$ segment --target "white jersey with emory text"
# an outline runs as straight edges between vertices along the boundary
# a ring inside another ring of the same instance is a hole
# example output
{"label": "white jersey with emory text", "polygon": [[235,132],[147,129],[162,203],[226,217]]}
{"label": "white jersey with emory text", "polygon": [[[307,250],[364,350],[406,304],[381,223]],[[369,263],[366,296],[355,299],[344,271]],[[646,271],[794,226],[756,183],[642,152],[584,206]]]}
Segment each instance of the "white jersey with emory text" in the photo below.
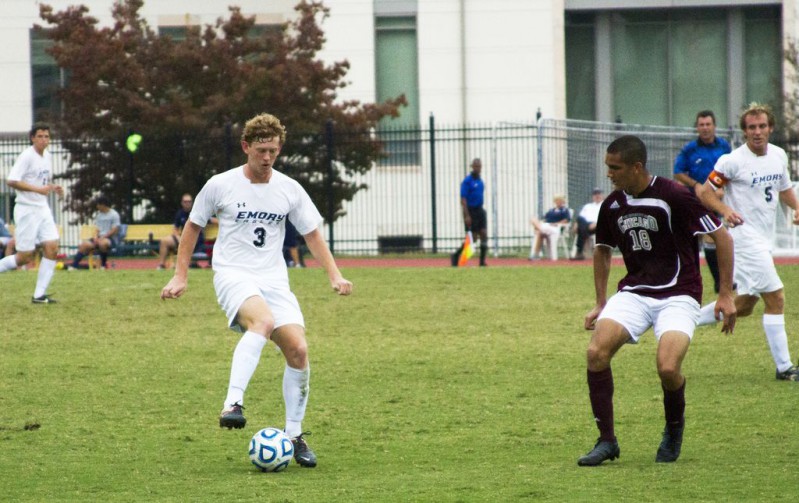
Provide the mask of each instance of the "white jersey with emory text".
{"label": "white jersey with emory text", "polygon": [[[31,185],[43,187],[51,183],[52,179],[52,169],[51,154],[46,148],[41,156],[33,146],[28,146],[18,157],[8,177],[8,181],[20,181]],[[30,191],[18,191],[16,197],[16,204],[45,207],[48,207],[48,200],[46,195]]]}
{"label": "white jersey with emory text", "polygon": [[216,273],[231,271],[249,273],[279,284],[288,284],[288,274],[282,251],[285,232],[285,222],[288,217],[300,234],[305,235],[318,228],[322,221],[322,217],[301,185],[289,177],[273,169],[269,183],[252,183],[244,174],[241,166],[211,177],[196,197],[189,219],[195,224],[204,227],[212,216],[217,216],[219,223],[219,232],[214,248],[212,267]]}
{"label": "white jersey with emory text", "polygon": [[743,216],[744,224],[730,229],[736,247],[754,247],[770,250],[772,241],[771,237],[779,200],[779,192],[792,188],[788,171],[788,159],[784,149],[768,143],[766,154],[761,157],[755,154],[744,144],[728,154],[721,156],[713,169],[725,179],[723,200],[725,204]]}

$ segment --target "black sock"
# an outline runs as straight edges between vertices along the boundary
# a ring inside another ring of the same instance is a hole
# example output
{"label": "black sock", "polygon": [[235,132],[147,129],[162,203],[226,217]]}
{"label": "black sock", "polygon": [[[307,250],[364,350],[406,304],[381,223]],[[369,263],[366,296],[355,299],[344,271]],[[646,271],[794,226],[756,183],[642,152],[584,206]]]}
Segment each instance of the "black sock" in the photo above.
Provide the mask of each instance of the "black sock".
{"label": "black sock", "polygon": [[613,401],[614,386],[612,372],[610,366],[606,369],[598,372],[587,371],[587,378],[591,405],[600,434],[600,439],[604,441],[615,441]]}
{"label": "black sock", "polygon": [[684,381],[682,386],[676,390],[668,390],[663,386],[663,390],[664,395],[663,400],[666,423],[669,425],[680,425],[684,424],[685,398],[685,387],[686,381]]}

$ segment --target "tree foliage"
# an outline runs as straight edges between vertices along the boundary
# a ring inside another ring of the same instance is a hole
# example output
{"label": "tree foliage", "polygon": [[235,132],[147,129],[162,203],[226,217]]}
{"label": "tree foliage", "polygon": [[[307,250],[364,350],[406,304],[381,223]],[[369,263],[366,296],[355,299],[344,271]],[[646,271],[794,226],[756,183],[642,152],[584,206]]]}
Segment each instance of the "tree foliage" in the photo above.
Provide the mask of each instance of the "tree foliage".
{"label": "tree foliage", "polygon": [[[148,211],[143,220],[170,221],[183,192],[196,193],[210,176],[244,162],[239,142],[240,130],[246,120],[260,112],[269,112],[281,119],[289,132],[279,168],[302,183],[324,215],[332,202],[333,219],[343,214],[342,204],[365,186],[352,182],[352,175],[367,172],[381,155],[382,145],[367,134],[384,116],[396,117],[405,96],[377,104],[337,100],[337,91],[346,86],[347,60],[327,65],[316,57],[325,40],[320,24],[330,13],[320,2],[299,2],[294,21],[258,31],[253,17],[245,17],[237,7],[230,7],[228,17],[202,27],[189,27],[183,40],[158,35],[139,14],[144,0],[117,0],[112,7],[112,25],[102,27],[83,5],[56,12],[48,5],[40,5],[40,15],[47,25],[40,26],[54,42],[50,52],[58,65],[66,71],[67,85],[61,92],[63,115],[52,120],[71,155],[70,167],[64,176],[73,183],[67,204],[84,217],[93,212],[92,197],[101,193],[111,198],[129,221],[128,204],[143,204]],[[329,163],[324,133],[329,120],[337,131],[359,131],[358,139],[335,146],[335,163]],[[144,137],[139,149],[132,156],[125,147],[125,139],[133,130]]]}

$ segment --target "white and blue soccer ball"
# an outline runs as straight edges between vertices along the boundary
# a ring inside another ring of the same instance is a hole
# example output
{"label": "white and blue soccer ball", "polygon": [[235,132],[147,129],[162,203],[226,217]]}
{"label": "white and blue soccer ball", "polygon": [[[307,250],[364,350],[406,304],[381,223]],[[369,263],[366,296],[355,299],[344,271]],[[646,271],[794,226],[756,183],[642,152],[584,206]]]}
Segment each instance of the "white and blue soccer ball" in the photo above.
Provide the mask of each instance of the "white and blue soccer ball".
{"label": "white and blue soccer ball", "polygon": [[249,457],[253,465],[265,472],[278,472],[284,470],[289,464],[293,458],[294,450],[293,444],[290,438],[284,431],[273,427],[267,427],[257,432],[252,438],[249,445]]}

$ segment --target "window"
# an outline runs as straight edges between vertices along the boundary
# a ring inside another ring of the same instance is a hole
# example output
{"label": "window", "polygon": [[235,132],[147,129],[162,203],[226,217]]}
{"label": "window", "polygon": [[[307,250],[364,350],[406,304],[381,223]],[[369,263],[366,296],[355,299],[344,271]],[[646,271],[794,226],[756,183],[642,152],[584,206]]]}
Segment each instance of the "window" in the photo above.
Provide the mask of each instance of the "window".
{"label": "window", "polygon": [[62,105],[61,101],[57,94],[58,90],[64,86],[66,81],[65,72],[59,68],[54,59],[45,51],[54,44],[48,37],[46,31],[39,29],[30,29],[30,44],[32,100],[32,114],[34,122],[51,120],[60,116]]}
{"label": "window", "polygon": [[594,18],[592,14],[567,14],[566,33],[566,72],[569,77],[566,82],[566,90],[569,118],[585,120],[595,120],[595,96],[594,92],[595,82],[595,41]]}
{"label": "window", "polygon": [[779,109],[782,78],[781,8],[760,6],[756,8],[708,8],[626,9],[566,12],[567,117],[579,119],[592,118],[609,123],[619,116],[623,122],[656,125],[693,126],[697,110],[713,109],[720,127],[734,125],[742,106],[751,101],[767,103]]}
{"label": "window", "polygon": [[756,9],[745,9],[744,14],[745,37],[744,42],[744,62],[746,70],[745,93],[746,104],[755,101],[771,105],[775,113],[779,113],[782,107],[781,90],[781,64],[783,59],[780,24],[780,16],[779,7],[773,8],[765,8],[761,7]]}
{"label": "window", "polygon": [[158,32],[159,36],[165,37],[169,37],[175,42],[180,42],[186,39],[187,33],[190,26],[158,26]]}
{"label": "window", "polygon": [[389,157],[386,162],[393,165],[400,164],[419,164],[420,148],[418,135],[419,123],[418,59],[416,21],[415,16],[397,16],[395,17],[379,17],[375,19],[376,38],[375,42],[376,58],[376,98],[378,103],[405,94],[408,105],[400,110],[400,116],[396,119],[383,119],[380,130],[392,130],[393,134],[384,139]]}

